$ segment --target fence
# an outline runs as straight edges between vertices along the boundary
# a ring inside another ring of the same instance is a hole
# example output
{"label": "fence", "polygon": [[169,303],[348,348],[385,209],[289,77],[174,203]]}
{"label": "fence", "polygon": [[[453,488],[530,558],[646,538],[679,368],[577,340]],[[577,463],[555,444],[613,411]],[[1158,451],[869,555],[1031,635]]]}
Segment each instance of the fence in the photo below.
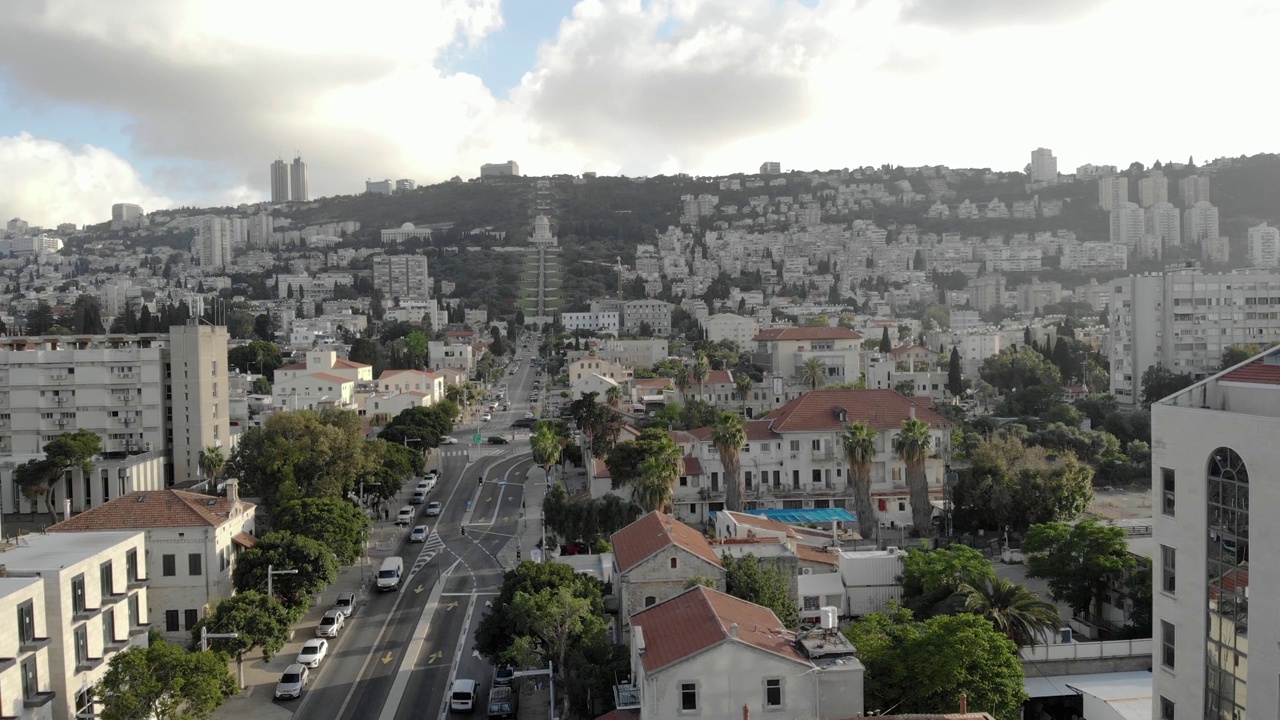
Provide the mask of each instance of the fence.
{"label": "fence", "polygon": [[1037,662],[1151,656],[1153,651],[1153,639],[1140,639],[1090,642],[1031,646],[1019,648],[1022,661]]}

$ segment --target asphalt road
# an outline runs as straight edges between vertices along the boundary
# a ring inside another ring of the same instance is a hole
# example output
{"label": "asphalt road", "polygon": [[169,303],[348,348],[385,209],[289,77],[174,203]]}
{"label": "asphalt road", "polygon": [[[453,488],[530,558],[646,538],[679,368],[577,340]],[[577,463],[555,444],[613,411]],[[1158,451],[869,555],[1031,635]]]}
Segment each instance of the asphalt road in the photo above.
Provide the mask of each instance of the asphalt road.
{"label": "asphalt road", "polygon": [[[503,569],[496,557],[518,529],[526,472],[533,466],[525,430],[510,445],[471,447],[475,426],[462,425],[455,434],[460,444],[440,446],[441,478],[429,499],[443,503],[441,516],[414,521],[431,527],[429,542],[408,544],[406,530],[397,531],[395,539],[406,567],[406,578],[399,592],[372,591],[357,610],[300,703],[292,708],[298,717],[320,720],[401,720],[449,717],[447,694],[454,678],[473,678],[478,684],[477,706],[485,702],[494,669],[473,652],[474,631],[501,585]],[[529,410],[528,396],[535,373],[526,355],[516,376],[504,376],[512,410],[495,412],[490,426],[506,427]]]}

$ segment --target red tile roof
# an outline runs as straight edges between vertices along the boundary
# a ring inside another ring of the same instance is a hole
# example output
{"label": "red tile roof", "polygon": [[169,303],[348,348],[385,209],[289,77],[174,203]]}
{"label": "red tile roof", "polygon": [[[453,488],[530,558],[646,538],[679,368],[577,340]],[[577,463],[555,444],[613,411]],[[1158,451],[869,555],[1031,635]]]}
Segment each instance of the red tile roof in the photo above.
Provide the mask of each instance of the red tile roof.
{"label": "red tile roof", "polygon": [[838,565],[838,559],[835,554],[815,549],[807,545],[801,544],[797,544],[795,551],[798,558],[802,561],[821,563],[833,566]]}
{"label": "red tile roof", "polygon": [[337,359],[333,367],[337,368],[354,369],[371,368],[371,365],[352,361],[344,359]]}
{"label": "red tile roof", "polygon": [[794,340],[828,340],[847,339],[854,340],[861,339],[861,335],[846,327],[838,326],[836,327],[810,327],[774,328],[760,331],[752,340],[757,341]]}
{"label": "red tile roof", "polygon": [[911,353],[917,353],[921,352],[937,356],[937,352],[918,344],[907,344],[892,349],[891,352],[894,356],[899,356]]}
{"label": "red tile roof", "polygon": [[1266,363],[1262,358],[1237,368],[1219,377],[1220,381],[1270,385],[1280,385],[1280,365]]}
{"label": "red tile roof", "polygon": [[637,378],[632,380],[633,385],[638,388],[644,388],[660,390],[673,385],[672,381],[667,378]]}
{"label": "red tile roof", "polygon": [[[771,428],[771,422],[766,420],[749,420],[744,422],[744,428],[748,441],[767,441],[779,439],[777,435]],[[715,431],[715,427],[704,427],[691,430],[688,433],[703,442],[710,442]]]}
{"label": "red tile roof", "polygon": [[699,476],[703,474],[703,469],[699,459],[691,455],[686,455],[683,459],[683,466],[681,475],[686,476]]}
{"label": "red tile roof", "polygon": [[307,364],[304,362],[300,363],[295,363],[283,366],[276,370],[293,371],[299,371],[306,370]]}
{"label": "red tile roof", "polygon": [[785,537],[793,537],[796,533],[791,527],[781,522],[760,516],[728,510],[722,512],[738,524],[747,527],[781,533]]}
{"label": "red tile roof", "polygon": [[344,383],[354,382],[350,379],[328,373],[318,372],[310,375],[311,378],[319,379],[331,382]]}
{"label": "red tile roof", "polygon": [[[48,527],[49,532],[82,532],[89,531],[186,527],[218,527],[228,520],[228,499],[179,490],[134,491]],[[242,510],[251,513],[256,505],[241,501]]]}
{"label": "red tile roof", "polygon": [[736,623],[737,641],[801,665],[812,665],[795,647],[794,635],[787,631],[771,610],[700,585],[644,610],[631,617],[631,625],[643,628],[644,648],[641,660],[647,673],[656,672],[722,643],[736,641],[730,636]]}
{"label": "red tile roof", "polygon": [[[704,387],[708,385],[723,384],[733,384],[733,379],[729,371],[723,370],[710,370],[707,377],[703,383]],[[692,370],[689,370],[687,379],[690,384],[690,389],[693,393],[697,391],[697,382]]]}
{"label": "red tile roof", "polygon": [[624,573],[669,547],[676,546],[717,566],[721,565],[719,558],[712,550],[705,537],[696,530],[667,515],[655,511],[647,514],[613,534],[611,540],[619,573]]}
{"label": "red tile roof", "polygon": [[[882,389],[821,389],[808,392],[769,414],[764,419],[771,422],[771,429],[775,432],[839,431],[848,423],[861,421],[878,430],[898,429],[911,415],[911,407],[915,406],[915,417],[934,427],[951,427],[950,422],[932,410],[932,401],[927,398],[905,396],[894,390]],[[847,421],[842,423],[835,412],[839,408],[847,413]]]}

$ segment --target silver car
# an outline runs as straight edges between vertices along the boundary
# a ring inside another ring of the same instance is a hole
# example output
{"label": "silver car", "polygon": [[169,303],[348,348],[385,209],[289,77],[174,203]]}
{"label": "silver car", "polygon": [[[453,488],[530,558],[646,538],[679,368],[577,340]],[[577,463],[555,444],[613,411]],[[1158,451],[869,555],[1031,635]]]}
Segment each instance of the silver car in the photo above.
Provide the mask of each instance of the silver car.
{"label": "silver car", "polygon": [[275,698],[280,699],[292,699],[300,697],[302,691],[305,687],[309,679],[309,670],[304,665],[294,663],[288,666],[285,670],[275,689]]}
{"label": "silver car", "polygon": [[355,609],[356,601],[354,592],[342,592],[337,598],[333,610],[343,615],[345,619],[349,619]]}
{"label": "silver car", "polygon": [[296,659],[297,664],[310,668],[318,667],[322,660],[326,657],[328,648],[328,643],[325,639],[314,638],[305,642]]}
{"label": "silver car", "polygon": [[341,613],[335,610],[329,610],[322,616],[316,629],[316,636],[332,638],[337,636],[339,630],[343,627],[345,616]]}

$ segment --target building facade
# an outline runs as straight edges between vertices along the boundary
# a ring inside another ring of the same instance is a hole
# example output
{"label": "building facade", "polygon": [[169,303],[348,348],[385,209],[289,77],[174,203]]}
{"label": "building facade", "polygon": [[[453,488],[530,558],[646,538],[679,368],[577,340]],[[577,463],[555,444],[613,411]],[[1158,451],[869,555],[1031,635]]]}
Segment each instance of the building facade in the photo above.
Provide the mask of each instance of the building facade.
{"label": "building facade", "polygon": [[292,162],[289,175],[290,179],[289,199],[296,202],[300,201],[304,202],[309,200],[307,165],[298,155]]}
{"label": "building facade", "polygon": [[518,164],[514,161],[510,160],[502,163],[488,163],[481,165],[480,178],[494,177],[515,176],[520,176],[520,170]]}
{"label": "building facade", "polygon": [[428,258],[420,255],[381,255],[374,258],[373,265],[373,274],[374,286],[383,293],[384,297],[391,299],[398,298],[424,300],[431,297],[431,281],[429,270]]}
{"label": "building facade", "polygon": [[290,168],[282,159],[278,159],[272,163],[270,170],[271,190],[271,203],[276,204],[287,203],[290,199]]}
{"label": "building facade", "polygon": [[1199,201],[1184,211],[1183,224],[1184,240],[1188,243],[1199,243],[1210,238],[1215,238],[1219,236],[1219,216],[1218,209],[1206,201]]}
{"label": "building facade", "polygon": [[1129,197],[1128,188],[1128,178],[1122,175],[1106,175],[1098,179],[1099,203],[1103,210],[1110,211],[1128,202]]}
{"label": "building facade", "polygon": [[1265,222],[1259,225],[1250,227],[1247,235],[1249,264],[1253,267],[1260,268],[1273,268],[1280,264],[1280,228],[1272,227]]}
{"label": "building facade", "polygon": [[1168,179],[1161,170],[1153,170],[1145,177],[1140,179],[1138,184],[1139,196],[1139,204],[1144,208],[1148,208],[1159,203],[1168,203]]}
{"label": "building facade", "polygon": [[654,337],[669,337],[671,332],[673,305],[664,301],[651,299],[629,301],[623,305],[622,314],[623,331],[628,334],[639,335],[644,327],[648,327]]}
{"label": "building facade", "polygon": [[1030,177],[1031,182],[1051,183],[1056,182],[1058,173],[1057,160],[1050,149],[1044,148],[1039,148],[1031,152]]}
{"label": "building facade", "polygon": [[1135,203],[1124,202],[1110,212],[1110,242],[1114,244],[1122,244],[1129,248],[1134,248],[1146,233],[1145,215],[1142,209]]}
{"label": "building facade", "polygon": [[852,330],[844,327],[790,327],[761,330],[753,339],[755,346],[754,363],[767,367],[771,374],[798,381],[807,361],[817,359],[826,384],[836,384],[856,381],[860,372],[862,336]]}

